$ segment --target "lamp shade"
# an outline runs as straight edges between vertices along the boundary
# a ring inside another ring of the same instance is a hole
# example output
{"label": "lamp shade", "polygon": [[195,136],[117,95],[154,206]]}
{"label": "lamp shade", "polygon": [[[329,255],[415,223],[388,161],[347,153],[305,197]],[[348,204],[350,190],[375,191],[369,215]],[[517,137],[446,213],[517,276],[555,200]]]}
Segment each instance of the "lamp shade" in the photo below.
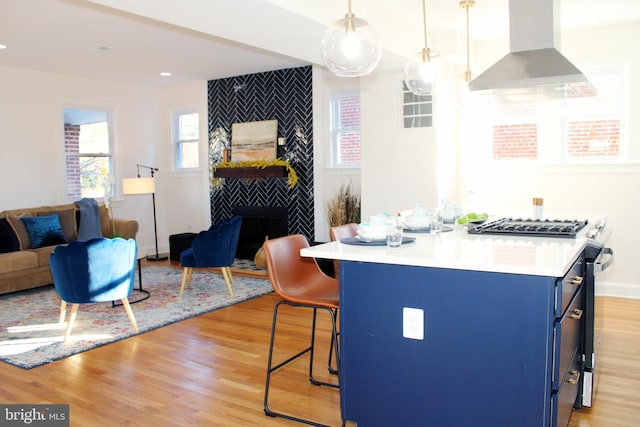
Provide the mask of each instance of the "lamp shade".
{"label": "lamp shade", "polygon": [[365,20],[358,18],[349,13],[345,18],[335,21],[327,30],[321,43],[321,52],[324,63],[335,75],[342,77],[355,77],[367,75],[377,66],[381,57],[381,48],[378,43],[376,30]]}
{"label": "lamp shade", "polygon": [[155,193],[155,182],[153,177],[145,178],[137,177],[139,178],[127,178],[123,179],[123,194],[127,195],[142,194],[148,194]]}

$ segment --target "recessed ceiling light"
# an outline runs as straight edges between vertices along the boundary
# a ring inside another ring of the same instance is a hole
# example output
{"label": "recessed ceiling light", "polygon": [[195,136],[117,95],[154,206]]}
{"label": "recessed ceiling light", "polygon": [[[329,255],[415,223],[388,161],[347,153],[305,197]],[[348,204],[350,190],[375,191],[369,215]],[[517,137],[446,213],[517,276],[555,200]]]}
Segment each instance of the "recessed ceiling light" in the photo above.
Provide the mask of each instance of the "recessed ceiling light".
{"label": "recessed ceiling light", "polygon": [[110,50],[111,48],[107,46],[101,46],[97,47],[97,50],[101,50],[103,51]]}
{"label": "recessed ceiling light", "polygon": [[7,49],[7,46],[3,44],[0,44],[0,49]]}
{"label": "recessed ceiling light", "polygon": [[171,76],[172,74],[169,72],[162,72],[161,71],[160,76],[167,77]]}

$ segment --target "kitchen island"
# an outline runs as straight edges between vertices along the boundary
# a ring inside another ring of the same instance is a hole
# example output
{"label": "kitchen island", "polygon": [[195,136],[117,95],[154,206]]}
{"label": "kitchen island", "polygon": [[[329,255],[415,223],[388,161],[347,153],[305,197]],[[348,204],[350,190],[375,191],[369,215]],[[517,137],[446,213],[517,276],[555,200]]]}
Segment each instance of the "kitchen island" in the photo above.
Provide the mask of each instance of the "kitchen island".
{"label": "kitchen island", "polygon": [[303,249],[302,256],[342,260],[340,271],[341,406],[343,418],[361,427],[376,426],[566,426],[574,404],[581,393],[582,339],[584,319],[593,313],[585,313],[584,252],[589,240],[581,237],[568,239],[555,238],[493,237],[471,235],[457,228],[453,232],[437,234],[407,234],[417,239],[394,250],[383,246],[357,246],[334,242]]}

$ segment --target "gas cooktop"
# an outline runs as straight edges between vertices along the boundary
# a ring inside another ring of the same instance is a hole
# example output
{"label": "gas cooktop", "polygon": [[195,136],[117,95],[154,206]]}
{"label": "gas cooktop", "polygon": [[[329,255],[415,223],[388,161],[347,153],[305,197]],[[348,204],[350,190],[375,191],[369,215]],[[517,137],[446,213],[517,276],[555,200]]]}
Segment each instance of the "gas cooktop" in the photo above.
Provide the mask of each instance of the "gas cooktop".
{"label": "gas cooktop", "polygon": [[473,234],[523,235],[526,236],[547,237],[575,238],[578,232],[587,225],[588,220],[570,220],[548,219],[542,220],[515,218],[503,218],[468,228],[468,233]]}

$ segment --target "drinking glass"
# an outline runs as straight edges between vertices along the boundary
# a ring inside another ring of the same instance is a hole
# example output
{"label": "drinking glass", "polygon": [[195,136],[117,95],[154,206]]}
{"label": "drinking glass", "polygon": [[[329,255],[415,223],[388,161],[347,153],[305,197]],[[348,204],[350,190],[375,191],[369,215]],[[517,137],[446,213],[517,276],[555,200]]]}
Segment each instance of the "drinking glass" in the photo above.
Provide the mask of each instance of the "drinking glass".
{"label": "drinking glass", "polygon": [[437,209],[436,209],[431,212],[431,216],[432,220],[430,226],[430,232],[433,233],[438,233],[442,232],[443,228],[443,217],[441,212]]}
{"label": "drinking glass", "polygon": [[402,225],[397,222],[393,222],[386,225],[386,242],[388,247],[392,248],[396,248],[401,246],[403,235],[403,229]]}

